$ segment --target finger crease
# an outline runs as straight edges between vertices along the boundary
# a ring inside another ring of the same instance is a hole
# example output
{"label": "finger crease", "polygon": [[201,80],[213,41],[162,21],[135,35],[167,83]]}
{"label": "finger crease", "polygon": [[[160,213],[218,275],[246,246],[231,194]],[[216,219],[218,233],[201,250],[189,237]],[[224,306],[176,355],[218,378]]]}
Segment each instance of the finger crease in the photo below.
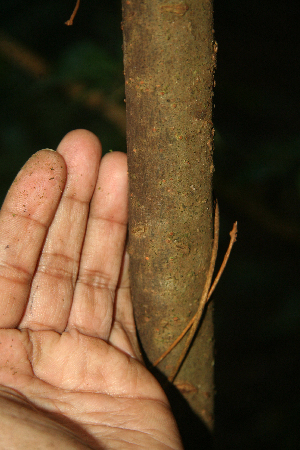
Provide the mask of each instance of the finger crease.
{"label": "finger crease", "polygon": [[100,280],[95,279],[95,278],[91,280],[85,280],[81,278],[79,278],[76,282],[99,290],[105,290],[105,289],[111,292],[114,292],[116,288],[116,285],[109,285],[107,282]]}
{"label": "finger crease", "polygon": [[[0,271],[3,274],[0,274],[0,278],[1,278],[18,283],[23,284],[27,284],[30,279],[31,281],[32,275],[32,273],[31,273],[27,270],[19,266],[17,266],[12,264],[6,265],[2,264],[1,266],[0,264]],[[2,272],[10,272],[7,275]]]}
{"label": "finger crease", "polygon": [[123,227],[127,227],[127,221],[125,222],[118,221],[113,219],[106,218],[101,216],[97,216],[92,214],[90,214],[90,218],[94,219],[95,220],[99,220],[110,223],[114,224],[118,224]]}
{"label": "finger crease", "polygon": [[14,217],[16,217],[24,219],[30,221],[39,225],[43,228],[46,229],[47,227],[47,225],[38,220],[33,218],[28,215],[23,215],[17,212],[6,209],[2,210],[3,211],[9,214],[10,214]]}

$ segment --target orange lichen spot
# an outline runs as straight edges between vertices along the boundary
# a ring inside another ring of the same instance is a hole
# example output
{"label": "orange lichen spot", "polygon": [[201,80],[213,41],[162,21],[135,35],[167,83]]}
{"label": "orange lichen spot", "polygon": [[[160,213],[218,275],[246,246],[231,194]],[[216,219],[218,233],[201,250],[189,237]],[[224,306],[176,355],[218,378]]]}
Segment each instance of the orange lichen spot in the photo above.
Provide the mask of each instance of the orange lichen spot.
{"label": "orange lichen spot", "polygon": [[147,256],[144,258],[147,260],[149,260],[149,257]]}
{"label": "orange lichen spot", "polygon": [[178,380],[179,381],[175,381],[174,384],[180,392],[185,393],[193,393],[198,391],[197,387],[190,383],[191,382]]}
{"label": "orange lichen spot", "polygon": [[205,398],[210,398],[211,397],[211,393],[206,391],[203,391],[202,393]]}
{"label": "orange lichen spot", "polygon": [[180,3],[178,4],[166,4],[161,6],[161,11],[167,13],[172,13],[177,15],[182,16],[186,13],[189,8],[185,3]]}
{"label": "orange lichen spot", "polygon": [[212,150],[213,143],[212,139],[210,139],[207,141],[207,145],[210,151]]}

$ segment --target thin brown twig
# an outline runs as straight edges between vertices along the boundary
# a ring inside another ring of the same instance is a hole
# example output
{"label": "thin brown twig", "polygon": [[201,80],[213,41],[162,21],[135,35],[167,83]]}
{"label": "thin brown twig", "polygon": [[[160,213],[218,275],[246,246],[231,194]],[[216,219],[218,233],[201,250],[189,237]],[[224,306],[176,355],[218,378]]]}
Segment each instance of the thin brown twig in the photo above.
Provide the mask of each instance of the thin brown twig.
{"label": "thin brown twig", "polygon": [[218,203],[216,203],[215,213],[214,228],[214,237],[213,246],[210,264],[206,280],[202,294],[196,314],[183,350],[180,356],[172,373],[168,378],[169,381],[173,382],[189,349],[191,343],[194,337],[201,319],[202,315],[207,299],[213,275],[216,260],[217,256],[218,247],[219,231],[219,210]]}
{"label": "thin brown twig", "polygon": [[207,300],[209,300],[209,299],[214,291],[219,281],[219,280],[223,273],[229,258],[233,245],[236,241],[237,235],[237,220],[233,225],[233,227],[230,233],[230,241],[226,252],[224,257],[220,268],[218,273],[215,278],[213,283],[210,289]]}
{"label": "thin brown twig", "polygon": [[73,25],[73,21],[77,13],[79,7],[80,1],[81,0],[77,0],[75,7],[71,15],[69,20],[64,23],[69,26]]}
{"label": "thin brown twig", "polygon": [[192,325],[195,319],[195,314],[193,317],[185,328],[181,333],[175,340],[168,348],[153,364],[153,366],[157,366],[175,347],[185,335]]}
{"label": "thin brown twig", "polygon": [[[207,298],[206,305],[210,299],[213,292],[219,280],[223,273],[230,255],[233,245],[236,240],[237,232],[237,222],[235,222],[232,229],[230,233],[230,241],[226,252],[220,268],[210,289]],[[182,332],[168,348],[154,363],[153,365],[156,366],[167,356],[180,341],[191,327],[196,317],[195,314],[188,324]]]}

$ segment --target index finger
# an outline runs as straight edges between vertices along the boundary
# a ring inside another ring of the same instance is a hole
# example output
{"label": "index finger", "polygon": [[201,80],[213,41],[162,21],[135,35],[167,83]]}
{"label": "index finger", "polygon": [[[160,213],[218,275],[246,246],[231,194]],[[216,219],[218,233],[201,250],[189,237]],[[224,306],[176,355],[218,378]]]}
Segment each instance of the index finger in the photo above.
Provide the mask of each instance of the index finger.
{"label": "index finger", "polygon": [[20,171],[7,194],[0,212],[0,322],[0,328],[15,328],[22,318],[29,294],[31,282],[48,228],[53,218],[63,190],[65,185],[66,177],[66,169],[64,159],[56,152],[49,150],[41,150],[32,156]]}

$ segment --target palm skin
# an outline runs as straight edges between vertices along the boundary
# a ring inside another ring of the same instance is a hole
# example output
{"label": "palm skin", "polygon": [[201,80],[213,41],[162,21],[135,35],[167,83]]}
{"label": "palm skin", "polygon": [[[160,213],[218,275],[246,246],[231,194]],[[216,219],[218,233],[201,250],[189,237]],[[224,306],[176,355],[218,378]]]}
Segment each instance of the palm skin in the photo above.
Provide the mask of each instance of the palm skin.
{"label": "palm skin", "polygon": [[129,286],[128,258],[124,251],[127,229],[127,163],[125,155],[118,152],[106,155],[101,161],[101,147],[97,138],[88,131],[78,130],[67,134],[56,151],[42,150],[30,158],[18,175],[6,197],[0,215],[0,421],[3,425],[0,431],[0,448],[11,449],[61,448],[66,449],[142,449],[177,450],[182,448],[176,425],[164,392],[142,363],[136,336]]}

